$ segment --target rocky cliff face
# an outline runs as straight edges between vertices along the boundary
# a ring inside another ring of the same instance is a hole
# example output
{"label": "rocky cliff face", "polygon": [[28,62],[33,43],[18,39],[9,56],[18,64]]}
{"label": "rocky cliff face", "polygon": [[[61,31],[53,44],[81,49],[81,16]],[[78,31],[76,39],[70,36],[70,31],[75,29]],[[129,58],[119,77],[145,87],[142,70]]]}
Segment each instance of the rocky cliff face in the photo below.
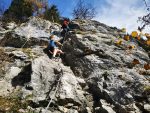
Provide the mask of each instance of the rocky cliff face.
{"label": "rocky cliff face", "polygon": [[[1,64],[0,75],[0,111],[4,112],[19,113],[25,112],[26,113],[30,112],[39,113],[149,113],[150,111],[150,70],[145,70],[144,65],[150,62],[148,52],[150,49],[145,50],[139,45],[135,39],[128,41],[123,40],[121,45],[117,45],[118,36],[123,37],[123,33],[119,29],[110,27],[99,22],[86,20],[72,20],[70,27],[73,31],[66,35],[66,41],[65,41],[62,49],[67,54],[59,59],[55,60],[50,59],[44,50],[51,32],[53,31],[59,35],[60,29],[60,25],[52,23],[48,21],[33,17],[29,19],[29,21],[20,25],[9,24],[8,29],[0,28],[1,45],[0,50],[1,54],[0,59]],[[130,50],[129,46],[135,46]]]}

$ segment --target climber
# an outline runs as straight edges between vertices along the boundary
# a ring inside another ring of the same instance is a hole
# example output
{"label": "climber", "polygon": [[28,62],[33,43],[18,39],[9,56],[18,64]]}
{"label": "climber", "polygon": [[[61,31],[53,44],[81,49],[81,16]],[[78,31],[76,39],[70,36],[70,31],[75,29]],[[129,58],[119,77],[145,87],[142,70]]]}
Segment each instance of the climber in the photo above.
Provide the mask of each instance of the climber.
{"label": "climber", "polygon": [[69,26],[69,19],[64,19],[62,26],[61,36],[63,37],[63,38],[61,42],[62,44],[64,42],[66,34],[70,29]]}
{"label": "climber", "polygon": [[[55,58],[55,57],[57,54],[63,54],[64,52],[62,52],[60,49],[58,49],[58,46],[62,46],[62,44],[60,42],[54,40],[54,35],[52,35],[50,36],[50,41],[48,46],[48,49],[51,55],[52,54],[52,58]],[[57,46],[57,45],[59,45]]]}
{"label": "climber", "polygon": [[70,30],[69,25],[69,19],[64,19],[62,26],[62,29],[66,32],[68,32]]}

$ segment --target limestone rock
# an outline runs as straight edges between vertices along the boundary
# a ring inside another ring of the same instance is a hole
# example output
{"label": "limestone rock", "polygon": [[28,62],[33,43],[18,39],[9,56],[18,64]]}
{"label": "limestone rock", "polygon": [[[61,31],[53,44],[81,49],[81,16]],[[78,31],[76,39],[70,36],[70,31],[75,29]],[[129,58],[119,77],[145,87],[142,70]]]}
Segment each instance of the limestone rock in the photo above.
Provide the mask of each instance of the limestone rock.
{"label": "limestone rock", "polygon": [[11,83],[13,78],[18,75],[21,71],[21,69],[17,67],[11,67],[9,71],[6,73],[5,78],[6,79],[2,79],[1,77],[0,84],[0,96],[7,96],[11,93],[13,92],[14,88],[13,88]]}
{"label": "limestone rock", "polygon": [[[35,102],[43,101],[46,100],[47,96],[51,96],[49,97],[55,99],[55,101],[58,101],[63,104],[70,102],[74,103],[75,104],[80,104],[84,101],[84,97],[83,92],[81,89],[81,87],[78,82],[78,81],[74,75],[70,68],[65,66],[59,62],[54,62],[56,61],[50,60],[47,56],[43,56],[36,59],[32,62],[32,68],[31,66],[32,71],[31,78],[29,85],[32,89],[32,90],[27,89],[23,89],[24,98],[28,96],[28,95],[25,94],[32,94],[32,100]],[[54,95],[54,93],[58,84],[58,82],[59,82],[60,86],[58,87],[56,95]],[[56,71],[59,69],[64,72],[63,73],[63,75],[60,71]],[[59,78],[61,77],[61,79]],[[60,81],[57,80],[59,80],[60,79]],[[49,95],[48,93],[49,91]]]}
{"label": "limestone rock", "polygon": [[100,100],[102,105],[102,109],[101,107],[99,111],[101,113],[117,113],[111,108],[113,107],[109,105],[111,104],[109,104],[104,100]]}
{"label": "limestone rock", "polygon": [[145,104],[144,107],[144,109],[148,112],[150,112],[150,104]]}
{"label": "limestone rock", "polygon": [[10,22],[12,23],[8,23],[6,26],[6,29],[11,30],[12,30],[17,27],[17,26],[15,22]]}
{"label": "limestone rock", "polygon": [[21,59],[25,60],[23,59],[27,59],[28,56],[24,53],[21,51],[14,51],[8,55],[13,56],[17,58]]}
{"label": "limestone rock", "polygon": [[[74,34],[67,37],[71,37],[71,41],[64,44],[63,48],[66,52],[65,62],[71,66],[76,76],[82,76],[88,79],[88,84],[90,84],[90,88],[93,95],[97,97],[97,99],[103,98],[113,104],[118,103],[118,106],[122,106],[132,103],[137,100],[141,99],[145,100],[141,96],[148,98],[148,95],[143,95],[145,84],[150,85],[147,79],[148,73],[144,76],[141,75],[140,70],[142,70],[144,64],[149,61],[149,57],[148,53],[137,44],[136,40],[132,41],[128,43],[124,40],[122,45],[118,46],[114,43],[119,39],[116,37],[124,35],[121,32],[119,35],[119,30],[115,29],[94,21],[89,21],[83,20],[85,21],[77,21],[78,25],[80,25],[80,30],[81,30],[80,34]],[[138,59],[140,62],[140,64],[136,66],[131,66],[133,59]],[[127,50],[127,45],[135,45],[136,49],[131,50]]]}
{"label": "limestone rock", "polygon": [[[142,48],[134,38],[128,42],[122,39],[122,44],[120,45],[115,43],[119,40],[118,37],[122,37],[125,35],[118,28],[110,27],[97,21],[89,20],[74,20],[70,23],[70,27],[72,27],[73,31],[68,33],[65,38],[70,40],[65,42],[62,48],[65,53],[58,61],[49,58],[45,53],[43,45],[46,46],[48,39],[52,32],[58,35],[60,34],[60,25],[35,17],[31,17],[27,22],[17,26],[6,29],[0,27],[0,40],[7,57],[12,60],[5,60],[1,54],[0,61],[2,69],[7,69],[6,73],[1,73],[0,80],[0,96],[8,97],[9,96],[21,99],[25,101],[29,102],[29,108],[36,113],[44,113],[47,106],[50,101],[52,101],[46,113],[59,113],[63,112],[70,113],[116,113],[136,113],[149,112],[149,104],[150,100],[149,89],[150,84],[149,81],[149,71],[143,68],[144,64],[149,63],[149,53]],[[140,62],[137,64],[133,64],[133,59],[137,59]],[[131,49],[127,47],[134,44],[135,48]],[[19,49],[22,45],[24,49]],[[21,110],[24,108],[17,108]],[[11,47],[5,47],[7,46],[13,46]],[[19,48],[12,48],[17,47]]]}
{"label": "limestone rock", "polygon": [[51,34],[52,31],[59,31],[60,33],[60,26],[58,24],[52,23],[48,21],[38,18],[34,17],[33,17],[31,18],[30,18],[28,22],[22,24],[18,27],[17,27],[13,30],[7,33],[5,36],[1,41],[1,45],[4,46],[23,47],[21,46],[24,45],[26,47],[37,45],[46,45],[48,40],[47,40]]}

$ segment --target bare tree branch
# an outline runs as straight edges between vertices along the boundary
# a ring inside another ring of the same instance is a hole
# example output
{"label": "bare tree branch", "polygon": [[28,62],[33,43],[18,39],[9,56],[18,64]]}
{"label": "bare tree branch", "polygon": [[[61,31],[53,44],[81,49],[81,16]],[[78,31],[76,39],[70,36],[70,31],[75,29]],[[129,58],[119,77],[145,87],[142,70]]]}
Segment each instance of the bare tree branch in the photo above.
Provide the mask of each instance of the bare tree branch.
{"label": "bare tree branch", "polygon": [[145,2],[146,7],[150,7],[147,3],[146,0],[142,0]]}
{"label": "bare tree branch", "polygon": [[79,0],[76,6],[73,10],[73,13],[72,13],[74,17],[74,18],[85,19],[91,19],[95,17],[96,13],[95,8],[90,4],[85,4],[84,0]]}
{"label": "bare tree branch", "polygon": [[150,25],[150,11],[149,7],[150,7],[147,3],[146,0],[143,0],[148,11],[148,14],[144,15],[146,16],[139,17],[139,19],[138,20],[142,22],[140,23],[144,24],[140,27],[137,28],[141,31],[144,29],[145,29],[145,27]]}

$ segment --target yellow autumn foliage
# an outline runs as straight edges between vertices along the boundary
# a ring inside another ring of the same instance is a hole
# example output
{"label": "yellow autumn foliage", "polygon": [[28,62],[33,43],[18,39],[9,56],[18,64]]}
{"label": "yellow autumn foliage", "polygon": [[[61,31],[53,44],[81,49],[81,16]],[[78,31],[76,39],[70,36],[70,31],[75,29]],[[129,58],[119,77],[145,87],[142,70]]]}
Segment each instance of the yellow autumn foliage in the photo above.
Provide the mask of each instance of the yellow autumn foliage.
{"label": "yellow autumn foliage", "polygon": [[128,49],[130,49],[130,50],[135,48],[135,45],[130,45],[129,44]]}
{"label": "yellow autumn foliage", "polygon": [[150,40],[146,40],[148,41],[145,41],[146,45],[150,46]]}
{"label": "yellow autumn foliage", "polygon": [[130,36],[129,35],[125,35],[124,38],[124,40],[129,41],[130,40]]}
{"label": "yellow autumn foliage", "polygon": [[122,40],[121,39],[117,41],[114,43],[118,46],[122,44]]}
{"label": "yellow autumn foliage", "polygon": [[36,4],[39,9],[43,8],[43,4],[39,2],[36,2]]}
{"label": "yellow autumn foliage", "polygon": [[140,35],[134,38],[138,39],[136,40],[140,40],[141,39]]}
{"label": "yellow autumn foliage", "polygon": [[[43,8],[43,4],[40,2],[36,0],[26,0],[26,2],[28,2],[34,5],[39,9]],[[35,8],[34,10],[36,10]]]}
{"label": "yellow autumn foliage", "polygon": [[134,66],[138,64],[140,64],[139,60],[135,59],[132,61],[132,65],[134,65]]}
{"label": "yellow autumn foliage", "polygon": [[146,70],[150,70],[150,64],[146,63],[148,64],[144,64],[144,69]]}
{"label": "yellow autumn foliage", "polygon": [[135,38],[135,37],[139,36],[138,35],[137,31],[133,31],[131,34],[131,36]]}

